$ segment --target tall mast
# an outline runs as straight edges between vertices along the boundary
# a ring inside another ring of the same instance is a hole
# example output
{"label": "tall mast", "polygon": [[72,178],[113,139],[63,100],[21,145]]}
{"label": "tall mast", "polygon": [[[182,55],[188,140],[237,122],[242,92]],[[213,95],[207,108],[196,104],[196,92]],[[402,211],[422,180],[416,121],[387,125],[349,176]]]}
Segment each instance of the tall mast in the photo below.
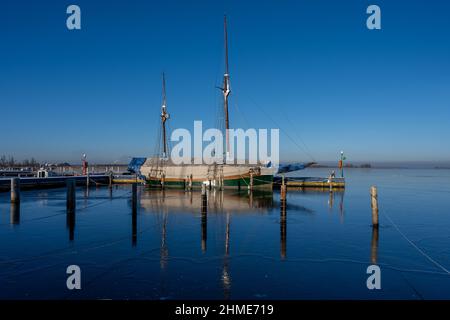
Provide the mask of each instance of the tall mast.
{"label": "tall mast", "polygon": [[167,154],[167,145],[166,132],[166,128],[165,123],[169,117],[169,115],[166,110],[166,96],[165,79],[165,75],[163,72],[162,77],[162,98],[163,98],[161,110],[162,133],[163,145],[163,158],[166,158]]}
{"label": "tall mast", "polygon": [[226,154],[228,155],[230,150],[229,135],[228,128],[229,130],[229,125],[228,102],[228,97],[231,92],[230,87],[230,81],[228,63],[228,48],[227,25],[227,20],[225,15],[224,17],[224,36],[225,58],[225,71],[223,81],[223,86],[222,90],[224,99],[224,111],[225,119],[226,141]]}

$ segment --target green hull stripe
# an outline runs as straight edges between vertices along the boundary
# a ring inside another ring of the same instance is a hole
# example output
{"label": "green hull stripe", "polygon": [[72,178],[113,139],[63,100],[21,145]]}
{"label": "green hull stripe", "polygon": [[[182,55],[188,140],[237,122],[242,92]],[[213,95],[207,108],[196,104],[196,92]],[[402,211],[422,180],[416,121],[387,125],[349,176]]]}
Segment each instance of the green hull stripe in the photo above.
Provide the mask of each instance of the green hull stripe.
{"label": "green hull stripe", "polygon": [[[224,187],[247,188],[250,183],[250,177],[242,177],[235,179],[228,179],[224,180]],[[273,185],[273,175],[263,175],[261,176],[255,176],[253,179],[253,186],[256,187],[266,185]],[[175,181],[165,181],[165,186],[170,187],[185,188],[187,185],[187,181],[181,180]],[[147,181],[148,185],[158,187],[162,186],[160,180],[154,179],[148,179]],[[199,181],[193,181],[192,184],[193,187],[201,187],[203,182]]]}

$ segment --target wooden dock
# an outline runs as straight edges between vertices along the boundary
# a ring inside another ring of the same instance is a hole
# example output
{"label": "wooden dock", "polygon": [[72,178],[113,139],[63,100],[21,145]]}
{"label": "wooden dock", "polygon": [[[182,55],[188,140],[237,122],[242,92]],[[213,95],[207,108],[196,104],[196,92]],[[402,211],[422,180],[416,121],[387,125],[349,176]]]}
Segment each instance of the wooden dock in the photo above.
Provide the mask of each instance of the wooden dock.
{"label": "wooden dock", "polygon": [[[288,189],[303,188],[308,188],[325,189],[329,190],[330,188],[335,189],[341,189],[345,188],[345,178],[331,178],[333,179],[318,177],[285,177],[285,182]],[[282,181],[282,177],[275,176],[274,179],[274,188],[280,188]]]}
{"label": "wooden dock", "polygon": [[[77,185],[87,185],[87,176],[79,175],[81,176],[61,176],[41,178],[31,177],[20,177],[20,189],[33,189],[62,187],[66,187],[67,179],[75,179]],[[89,177],[90,185],[96,185],[94,184],[105,185],[109,184],[109,175],[90,175]],[[0,178],[0,191],[10,191],[11,187],[11,178]]]}
{"label": "wooden dock", "polygon": [[139,183],[143,183],[146,182],[142,179],[133,175],[114,175],[113,178],[112,182],[115,184],[126,184]]}

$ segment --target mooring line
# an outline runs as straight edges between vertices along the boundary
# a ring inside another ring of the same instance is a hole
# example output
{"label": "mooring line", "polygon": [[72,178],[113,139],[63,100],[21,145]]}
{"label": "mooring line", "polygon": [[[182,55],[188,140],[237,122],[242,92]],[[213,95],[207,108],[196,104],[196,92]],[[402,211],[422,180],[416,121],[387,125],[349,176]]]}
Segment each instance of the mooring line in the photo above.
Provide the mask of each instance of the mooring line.
{"label": "mooring line", "polygon": [[410,243],[414,248],[431,262],[436,266],[442,270],[447,274],[450,275],[450,271],[436,261],[427,254],[421,249],[411,240],[405,235],[393,221],[388,215],[384,209],[382,213],[390,222],[394,227],[406,241]]}

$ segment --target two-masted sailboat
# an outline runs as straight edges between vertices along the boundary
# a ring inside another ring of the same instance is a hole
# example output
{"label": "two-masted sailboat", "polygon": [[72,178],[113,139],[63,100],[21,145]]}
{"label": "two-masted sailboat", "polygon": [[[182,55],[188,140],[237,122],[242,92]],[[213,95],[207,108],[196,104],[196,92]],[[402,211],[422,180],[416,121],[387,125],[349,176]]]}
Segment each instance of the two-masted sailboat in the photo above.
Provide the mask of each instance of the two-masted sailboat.
{"label": "two-masted sailboat", "polygon": [[[161,137],[162,149],[157,156],[148,158],[140,168],[140,172],[145,178],[150,186],[189,188],[200,187],[204,184],[211,187],[227,188],[272,189],[273,181],[273,176],[276,170],[275,168],[262,164],[227,164],[226,161],[216,162],[212,164],[175,164],[170,158],[167,137],[166,123],[169,118],[167,111],[165,87],[165,79],[163,74],[163,95],[161,111]],[[223,78],[223,85],[221,89],[223,96],[223,102],[225,126],[226,138],[226,153],[228,156],[230,149],[230,141],[228,130],[230,126],[228,102],[231,91],[230,86],[230,78],[228,66],[228,53],[227,22],[225,16],[224,21],[225,65],[225,70]]]}

